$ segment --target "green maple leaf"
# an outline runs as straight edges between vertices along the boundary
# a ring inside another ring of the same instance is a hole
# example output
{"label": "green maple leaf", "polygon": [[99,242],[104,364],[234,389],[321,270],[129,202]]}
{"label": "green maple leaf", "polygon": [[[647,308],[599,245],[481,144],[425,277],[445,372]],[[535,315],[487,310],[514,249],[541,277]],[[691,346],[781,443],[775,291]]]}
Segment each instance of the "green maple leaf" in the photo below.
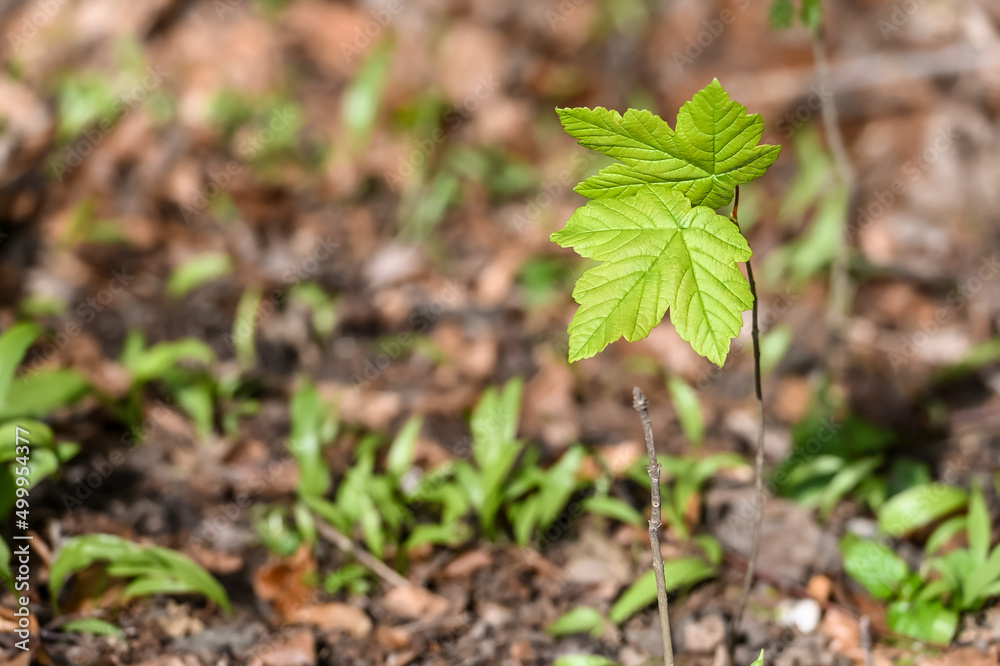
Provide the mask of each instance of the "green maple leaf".
{"label": "green maple leaf", "polygon": [[591,357],[622,336],[631,342],[643,338],[661,321],[668,308],[679,335],[691,344],[695,351],[721,366],[735,337],[742,327],[742,312],[752,306],[752,296],[746,279],[740,271],[737,262],[747,261],[753,253],[733,222],[704,206],[693,206],[683,194],[662,184],[639,188],[629,195],[596,199],[574,213],[564,229],[553,234],[551,240],[565,247],[573,247],[579,254],[605,263],[583,273],[572,294],[580,306],[570,325],[570,362]]}
{"label": "green maple leaf", "polygon": [[564,229],[552,235],[552,241],[604,264],[587,271],[578,281],[573,294],[580,306],[570,325],[570,362],[591,357],[622,336],[631,342],[643,338],[660,322],[669,308],[677,333],[699,353],[721,366],[742,326],[742,312],[753,305],[753,296],[738,263],[748,261],[752,252],[735,224],[713,210],[730,202],[735,188],[763,174],[779,154],[781,146],[758,145],[764,126],[759,115],[748,116],[744,106],[732,101],[716,79],[679,110],[676,132],[651,112],[630,109],[623,115],[602,108],[557,109],[564,126],[580,143],[621,161],[579,184],[576,190],[592,200],[572,216]]}
{"label": "green maple leaf", "polygon": [[730,203],[735,187],[761,176],[779,155],[781,146],[758,145],[765,125],[759,114],[748,115],[745,107],[732,100],[716,78],[709,86],[695,94],[678,112],[676,131],[656,115],[646,110],[628,109],[624,115],[601,107],[556,109],[566,132],[578,140],[580,144],[621,161],[602,170],[576,187],[576,191],[591,199],[596,199],[633,194],[647,184],[664,183],[682,191],[693,204],[717,209]]}

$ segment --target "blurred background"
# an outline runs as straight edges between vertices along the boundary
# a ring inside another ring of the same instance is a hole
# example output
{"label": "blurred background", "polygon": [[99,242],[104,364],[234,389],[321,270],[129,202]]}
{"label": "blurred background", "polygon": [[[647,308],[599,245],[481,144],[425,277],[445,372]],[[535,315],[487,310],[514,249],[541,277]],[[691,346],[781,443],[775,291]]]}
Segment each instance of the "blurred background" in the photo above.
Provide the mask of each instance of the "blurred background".
{"label": "blurred background", "polygon": [[[927,654],[911,640],[953,645],[930,663],[997,664],[1000,618],[984,597],[958,602],[961,580],[934,602],[946,628],[908,627],[899,618],[926,609],[897,586],[881,597],[841,557],[855,540],[876,536],[925,582],[953,579],[926,566],[933,553],[966,552],[982,499],[990,537],[1000,455],[1000,219],[1000,4],[986,0],[852,0],[838,3],[668,0],[413,1],[231,0],[8,0],[0,3],[0,323],[6,377],[0,376],[0,420],[34,428],[29,522],[14,514],[13,471],[4,471],[3,534],[34,533],[31,652],[0,638],[10,663],[283,664],[545,664],[580,653],[638,665],[661,649],[648,584],[626,597],[650,565],[641,427],[630,401],[634,384],[646,390],[668,482],[664,555],[676,562],[675,645],[687,664],[718,664],[748,553],[756,411],[748,325],[722,370],[696,355],[666,321],[648,337],[570,366],[566,342],[574,282],[591,264],[547,240],[584,201],[573,185],[611,162],[564,135],[555,107],[649,108],[673,126],[678,108],[714,78],[765,122],[764,142],[784,146],[768,175],[741,190],[740,223],[753,248],[761,308],[769,493],[760,575],[735,655],[747,664],[765,647],[769,663],[849,663],[864,657],[860,617],[870,616],[878,664]],[[922,492],[902,525],[887,530],[884,509]],[[0,626],[13,632],[15,596],[6,592]],[[0,463],[16,458],[5,438]],[[156,547],[185,555],[183,567]]]}

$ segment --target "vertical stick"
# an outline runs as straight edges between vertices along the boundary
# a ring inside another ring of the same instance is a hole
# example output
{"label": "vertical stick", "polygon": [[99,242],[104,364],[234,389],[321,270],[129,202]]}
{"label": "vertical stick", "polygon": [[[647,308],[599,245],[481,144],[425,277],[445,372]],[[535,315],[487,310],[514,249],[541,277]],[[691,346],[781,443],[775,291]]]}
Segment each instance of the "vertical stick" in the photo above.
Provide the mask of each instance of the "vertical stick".
{"label": "vertical stick", "polygon": [[649,521],[649,537],[653,559],[653,566],[657,589],[657,595],[665,666],[673,666],[674,662],[668,610],[668,601],[663,562],[659,539],[659,530],[661,523],[660,466],[656,458],[651,424],[648,413],[648,400],[640,388],[636,386],[633,391],[633,406],[640,416],[643,426],[649,463],[647,470],[651,484],[651,517]]}
{"label": "vertical stick", "polygon": [[[751,293],[753,298],[752,313],[752,337],[754,361],[754,384],[758,410],[758,423],[755,465],[755,513],[752,534],[751,550],[745,575],[739,605],[733,619],[731,640],[735,640],[735,630],[741,622],[747,604],[759,553],[760,537],[763,520],[765,497],[763,483],[764,445],[764,418],[760,359],[758,313],[759,309],[758,298],[755,281],[750,261],[745,263]],[[735,190],[735,195],[732,219],[738,226],[739,186]]]}

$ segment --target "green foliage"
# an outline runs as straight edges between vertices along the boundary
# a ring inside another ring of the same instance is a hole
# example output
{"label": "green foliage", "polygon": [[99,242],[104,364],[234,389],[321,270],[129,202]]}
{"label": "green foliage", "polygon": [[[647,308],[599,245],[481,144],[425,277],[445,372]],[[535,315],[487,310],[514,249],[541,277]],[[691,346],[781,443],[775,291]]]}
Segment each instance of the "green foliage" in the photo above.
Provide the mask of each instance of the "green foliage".
{"label": "green foliage", "polygon": [[577,186],[576,191],[591,199],[616,198],[641,191],[651,184],[669,185],[685,196],[694,205],[717,209],[731,202],[734,188],[763,175],[780,154],[780,146],[757,145],[763,133],[764,123],[758,114],[748,115],[746,108],[731,99],[717,79],[679,110],[675,130],[649,111],[630,109],[623,115],[601,107],[593,108],[557,109],[565,130],[583,145],[621,161],[606,168]]}
{"label": "green foliage", "polygon": [[925,483],[905,490],[889,499],[878,511],[878,522],[880,530],[884,533],[894,537],[903,536],[932,523],[949,514],[966,506],[969,494],[963,489],[940,483]]}
{"label": "green foliage", "polygon": [[83,375],[73,369],[47,369],[33,372],[17,379],[13,382],[11,390],[0,407],[0,420],[4,420],[25,417],[44,418],[57,409],[73,404],[90,391],[91,387]]}
{"label": "green foliage", "polygon": [[178,405],[186,411],[195,423],[202,438],[208,437],[214,428],[214,409],[216,386],[215,380],[207,371],[206,366],[210,366],[216,359],[213,349],[200,340],[192,338],[157,343],[147,348],[144,335],[137,331],[132,331],[126,338],[120,358],[120,363],[131,372],[132,381],[122,415],[123,419],[137,427],[142,420],[142,403],[143,387],[154,381],[159,381],[172,394]]}
{"label": "green foliage", "polygon": [[202,285],[233,273],[233,264],[229,255],[222,252],[211,252],[194,256],[175,268],[166,284],[166,292],[172,298],[176,299],[182,297],[192,290]]}
{"label": "green foliage", "polygon": [[[723,453],[700,458],[692,456],[676,457],[658,454],[657,459],[661,466],[663,474],[668,483],[661,482],[662,513],[666,521],[681,539],[689,539],[693,525],[689,525],[686,516],[689,505],[707,481],[717,474],[720,469],[744,466],[746,461],[736,454]],[[629,476],[646,490],[650,489],[650,479],[644,463],[641,459],[636,461],[628,471]]]}
{"label": "green foliage", "polygon": [[832,158],[823,146],[819,134],[815,129],[809,127],[796,132],[794,146],[799,169],[785,196],[779,218],[786,224],[796,223],[811,217],[809,224],[800,237],[785,243],[770,254],[765,266],[765,274],[770,281],[788,282],[797,287],[801,287],[832,263],[844,233],[849,203],[849,188],[838,179]]}
{"label": "green foliage", "polygon": [[61,626],[62,631],[72,633],[85,633],[100,636],[113,636],[123,640],[125,639],[125,634],[119,627],[106,621],[96,618],[80,618],[68,622]]}
{"label": "green foliage", "polygon": [[389,73],[395,46],[392,39],[383,39],[366,56],[355,79],[342,95],[342,112],[345,129],[350,139],[352,149],[356,151],[363,150],[369,142],[375,125]]}
{"label": "green foliage", "polygon": [[[796,15],[796,7],[792,0],[773,0],[769,12],[769,21],[773,29],[781,29],[791,27]],[[822,0],[800,0],[798,15],[803,24],[814,32],[818,30],[822,22]]]}
{"label": "green foliage", "polygon": [[888,606],[886,620],[891,631],[920,640],[938,644],[949,644],[958,626],[958,614],[936,601],[897,601]]}
{"label": "green foliage", "polygon": [[0,579],[8,588],[14,594],[13,583],[13,576],[10,565],[12,555],[9,547],[4,539],[0,538]]}
{"label": "green foliage", "polygon": [[334,302],[321,287],[312,282],[300,282],[291,290],[290,299],[293,303],[300,303],[312,311],[312,328],[315,335],[322,341],[327,340],[332,334],[337,322],[336,308]]}
{"label": "green foliage", "polygon": [[14,380],[16,370],[27,351],[41,332],[41,328],[35,324],[21,323],[13,326],[6,331],[0,339],[0,405],[6,405],[11,385]]}
{"label": "green foliage", "polygon": [[329,573],[326,578],[324,584],[325,591],[329,594],[334,594],[346,589],[352,596],[364,596],[371,590],[370,572],[360,564],[347,564],[335,571]]}
{"label": "green foliage", "polygon": [[[332,430],[323,435],[322,408],[314,388],[305,385],[293,398],[291,447],[300,471],[299,498],[290,511],[282,508],[257,508],[254,523],[262,541],[277,553],[293,554],[302,543],[311,543],[296,512],[307,509],[345,534],[359,534],[367,549],[381,559],[394,551],[398,558],[426,544],[457,546],[467,542],[474,534],[467,520],[473,513],[487,539],[501,539],[508,525],[517,543],[526,546],[556,523],[582,485],[577,476],[586,452],[580,445],[569,447],[555,463],[545,468],[539,464],[541,450],[516,439],[524,383],[517,377],[501,388],[486,389],[470,415],[471,440],[467,455],[422,474],[412,468],[422,421],[413,417],[400,430],[381,456],[384,443],[378,435],[366,435],[355,445],[353,462],[333,489],[332,474],[322,455],[322,447],[334,437]],[[645,524],[642,514],[625,502],[607,496],[605,490],[581,499],[578,507],[625,522]],[[676,467],[691,478],[680,484],[679,496],[687,503],[691,490],[685,484],[693,483],[694,492],[721,465],[733,462],[732,457],[720,456],[689,468]]]}
{"label": "green foliage", "polygon": [[[331,441],[335,433],[323,435],[318,431],[311,436],[307,450],[315,452],[305,456],[295,455],[300,468],[299,502],[345,533],[352,534],[359,528],[366,547],[379,558],[383,557],[389,547],[397,548],[406,528],[413,526],[414,516],[400,487],[402,477],[412,466],[416,443],[423,421],[415,416],[406,423],[389,446],[385,473],[376,472],[376,455],[384,443],[379,437],[371,435],[362,439],[355,449],[354,462],[341,479],[332,502],[324,497],[331,485],[329,468],[323,460],[318,460],[320,448],[313,441]],[[414,528],[406,545],[407,550],[425,543],[459,543],[468,535],[458,525],[451,525],[450,530],[441,527],[433,533],[418,526]],[[305,472],[303,464],[322,469],[322,473]],[[317,477],[307,481],[307,475]]]}
{"label": "green foliage", "polygon": [[[35,324],[20,323],[12,326],[0,337],[0,519],[6,516],[18,499],[18,486],[15,479],[14,466],[27,478],[27,485],[22,488],[30,489],[57,472],[61,464],[76,455],[80,447],[74,443],[57,441],[50,427],[37,419],[44,419],[53,411],[74,402],[91,389],[82,375],[72,370],[62,369],[36,371],[21,377],[16,377],[16,372],[25,354],[43,330]],[[22,428],[22,434],[30,443],[30,455],[24,455],[24,448],[18,448],[17,427]]]}
{"label": "green foliage", "polygon": [[272,552],[285,557],[290,556],[295,553],[306,539],[306,535],[300,532],[294,522],[294,515],[289,523],[289,509],[285,507],[273,506],[254,506],[252,512],[252,524],[262,543]]}
{"label": "green foliage", "polygon": [[907,563],[890,549],[884,545],[848,534],[841,541],[840,548],[844,558],[846,572],[863,586],[874,598],[890,602],[887,615],[888,625],[891,631],[920,640],[943,644],[950,642],[958,626],[958,613],[944,606],[938,598],[942,592],[941,586],[934,582],[929,583],[918,574],[912,573]]}
{"label": "green foliage", "polygon": [[606,657],[598,655],[591,655],[575,654],[573,655],[565,655],[558,658],[553,662],[553,666],[619,666],[618,662],[616,662]]}
{"label": "green foliage", "polygon": [[844,557],[845,571],[863,586],[875,599],[888,600],[900,595],[904,583],[910,575],[909,565],[905,561],[886,546],[872,541],[860,539],[854,535],[848,534],[841,540],[840,549]]}
{"label": "green foliage", "polygon": [[231,613],[232,609],[225,591],[214,577],[184,555],[166,548],[141,545],[110,534],[89,534],[68,539],[59,550],[51,567],[49,586],[54,609],[58,612],[59,594],[69,576],[99,562],[107,562],[106,571],[109,576],[131,580],[123,592],[124,599],[157,594],[201,594]]}
{"label": "green foliage", "polygon": [[568,283],[572,276],[569,266],[563,261],[547,257],[530,259],[521,268],[518,275],[518,281],[524,291],[524,302],[527,308],[532,309],[541,308],[554,302],[557,298],[563,284]]}
{"label": "green foliage", "polygon": [[209,365],[215,361],[215,354],[207,344],[194,338],[161,342],[146,348],[145,337],[141,332],[133,331],[127,337],[119,360],[132,373],[133,387],[140,386],[154,380],[165,380],[171,378],[179,365],[185,362],[193,362],[204,365]]}
{"label": "green foliage", "polygon": [[[968,513],[964,523],[967,532],[969,548],[965,549],[956,549],[942,556],[929,559],[928,566],[939,573],[953,594],[953,606],[962,611],[975,611],[982,607],[986,601],[1000,594],[1000,544],[990,550],[992,524],[981,487],[975,486],[970,496]],[[931,537],[943,541],[948,541],[938,536],[938,532],[949,523],[945,522]],[[932,550],[929,538],[927,546],[928,555]]]}
{"label": "green foliage", "polygon": [[569,611],[561,616],[546,628],[546,633],[553,636],[559,636],[580,633],[589,633],[595,639],[600,638],[606,630],[606,621],[602,613],[596,609],[588,606],[580,606]]}
{"label": "green foliage", "polygon": [[488,538],[496,538],[496,519],[504,498],[504,486],[518,457],[524,449],[524,443],[516,439],[524,381],[518,378],[509,381],[500,392],[495,387],[487,388],[473,411],[470,420],[472,435],[471,452],[475,466],[464,460],[458,462],[453,466],[455,478],[479,518],[482,529]]}
{"label": "green foliage", "polygon": [[680,423],[685,434],[692,443],[698,446],[703,445],[705,433],[705,425],[701,404],[696,391],[679,377],[672,375],[667,379],[667,386]]}
{"label": "green foliage", "polygon": [[570,325],[570,361],[595,355],[621,336],[632,342],[645,337],[669,310],[678,333],[699,353],[721,366],[742,324],[742,312],[752,306],[751,292],[737,263],[748,261],[752,253],[739,231],[728,219],[713,212],[731,201],[735,187],[761,176],[779,155],[780,146],[757,145],[763,132],[763,119],[732,100],[716,79],[679,110],[676,131],[650,112],[630,109],[624,115],[602,108],[558,109],[564,128],[583,145],[620,161],[579,184],[575,190],[593,200],[572,215],[565,228],[551,236],[553,241],[603,264],[584,273],[573,292],[580,307]]}
{"label": "green foliage", "polygon": [[577,487],[576,475],[585,454],[582,446],[574,446],[564,453],[558,462],[547,469],[543,469],[532,463],[525,464],[508,488],[504,498],[510,502],[508,511],[514,530],[515,539],[519,545],[527,546],[535,533],[543,532],[555,522]]}
{"label": "green foliage", "polygon": [[295,457],[299,470],[299,481],[297,489],[300,496],[304,495],[322,497],[331,487],[330,470],[323,457],[322,449],[336,438],[338,423],[331,410],[322,400],[316,387],[311,381],[304,381],[292,398],[290,409],[291,423],[291,431],[288,444],[289,451]]}
{"label": "green foliage", "polygon": [[553,241],[582,255],[605,263],[582,274],[572,294],[580,306],[570,325],[570,362],[591,357],[622,336],[632,342],[646,337],[671,307],[672,320],[681,338],[691,343],[695,351],[722,366],[732,341],[742,327],[742,312],[753,305],[749,286],[737,264],[750,259],[751,249],[730,220],[705,207],[693,207],[682,194],[663,185],[646,186],[628,197],[597,199],[573,214],[564,229],[551,235]]}
{"label": "green foliage", "polygon": [[791,346],[793,334],[792,328],[786,324],[781,324],[760,335],[760,363],[762,376],[768,376],[785,356]]}
{"label": "green foliage", "polygon": [[254,285],[245,289],[237,305],[232,332],[232,340],[236,358],[240,369],[245,372],[252,370],[256,364],[256,318],[262,297],[262,290]]}
{"label": "green foliage", "polygon": [[646,520],[643,515],[630,504],[620,499],[604,495],[594,495],[583,500],[582,505],[585,511],[617,520],[623,523],[641,526],[645,524]]}
{"label": "green foliage", "polygon": [[57,100],[59,115],[59,123],[57,134],[60,141],[69,141],[83,130],[100,121],[111,121],[116,113],[116,106],[120,106],[115,94],[113,85],[107,76],[92,72],[87,72],[65,77],[58,87]]}
{"label": "green foliage", "polygon": [[[954,517],[941,523],[927,540],[925,548],[926,559],[919,572],[913,573],[905,561],[884,545],[847,535],[841,543],[847,573],[861,584],[874,598],[890,602],[887,614],[888,627],[894,632],[920,640],[943,644],[949,643],[957,629],[960,613],[977,611],[987,602],[1000,594],[1000,544],[990,550],[992,524],[981,488],[976,486],[968,497],[967,516]],[[966,493],[960,489],[940,484],[925,484],[905,491],[885,505],[889,514],[884,525],[881,511],[878,519],[884,531],[901,534],[932,523],[966,504]],[[955,548],[943,555],[932,556],[964,530],[967,535],[968,548]]]}
{"label": "green foliage", "polygon": [[852,416],[840,424],[810,414],[792,429],[793,450],[773,474],[773,481],[780,495],[794,499],[805,506],[818,508],[822,516],[828,516],[838,502],[845,497],[850,496],[876,510],[890,497],[907,488],[930,481],[930,472],[926,465],[905,457],[895,457],[886,469],[885,458],[897,443],[894,434]]}
{"label": "green foliage", "polygon": [[[609,612],[609,620],[616,624],[622,624],[640,610],[654,602],[657,597],[655,572],[650,570],[629,587],[619,598]],[[664,563],[664,571],[667,590],[686,589],[715,576],[717,572],[717,566],[697,557],[675,558]]]}

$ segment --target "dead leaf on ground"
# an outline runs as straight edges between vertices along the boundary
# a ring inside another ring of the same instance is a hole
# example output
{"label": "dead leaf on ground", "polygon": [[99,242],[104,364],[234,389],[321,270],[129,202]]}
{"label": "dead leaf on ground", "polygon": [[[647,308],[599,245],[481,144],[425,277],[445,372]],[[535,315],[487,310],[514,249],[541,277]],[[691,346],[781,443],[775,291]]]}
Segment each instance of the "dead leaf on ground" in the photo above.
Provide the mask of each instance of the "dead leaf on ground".
{"label": "dead leaf on ground", "polygon": [[444,568],[441,574],[443,578],[456,578],[468,576],[480,569],[492,565],[492,555],[485,549],[479,548],[462,554],[457,557]]}
{"label": "dead leaf on ground", "polygon": [[383,599],[383,603],[387,611],[398,617],[406,619],[426,619],[440,616],[448,610],[448,601],[444,598],[418,586],[407,586],[393,588]]}
{"label": "dead leaf on ground", "polygon": [[332,602],[328,603],[306,606],[296,609],[288,615],[288,621],[308,624],[327,631],[344,632],[360,638],[366,636],[372,630],[372,621],[364,611],[348,604]]}
{"label": "dead leaf on ground", "polygon": [[249,662],[250,666],[311,666],[317,663],[315,639],[312,633],[307,630],[300,630],[276,642],[264,642],[257,652],[258,656]]}
{"label": "dead leaf on ground", "polygon": [[309,597],[312,591],[306,583],[307,578],[315,573],[316,567],[309,547],[303,544],[293,557],[277,560],[271,560],[255,572],[253,586],[256,594],[260,599],[271,602],[276,612],[284,618],[302,606],[303,600]]}
{"label": "dead leaf on ground", "polygon": [[860,628],[859,621],[836,607],[832,607],[827,610],[820,625],[820,632],[830,639],[829,648],[835,652],[852,655],[860,646]]}

